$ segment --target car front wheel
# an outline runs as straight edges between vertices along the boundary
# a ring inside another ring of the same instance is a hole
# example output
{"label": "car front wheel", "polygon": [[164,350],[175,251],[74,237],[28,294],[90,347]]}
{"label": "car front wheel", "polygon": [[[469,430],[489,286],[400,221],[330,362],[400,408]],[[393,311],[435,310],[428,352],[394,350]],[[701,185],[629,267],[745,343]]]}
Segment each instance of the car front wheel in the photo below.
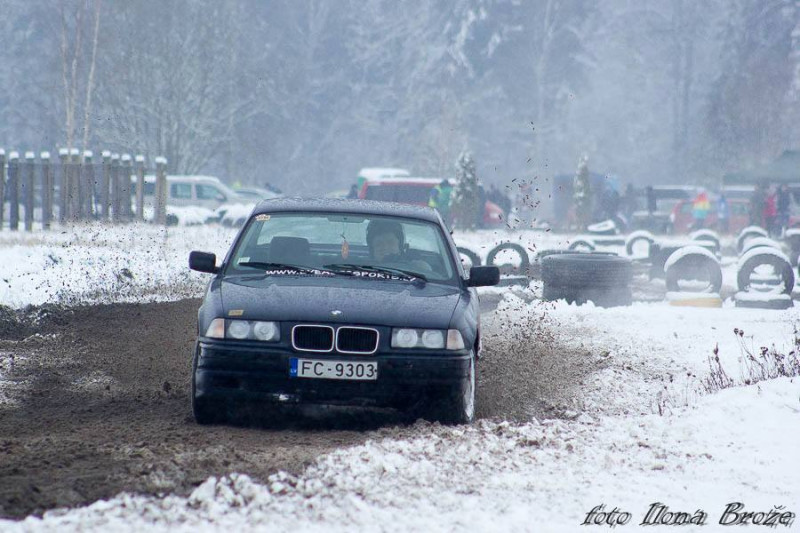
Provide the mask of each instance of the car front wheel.
{"label": "car front wheel", "polygon": [[475,401],[476,379],[475,354],[470,352],[470,360],[468,374],[460,384],[436,398],[432,398],[425,411],[424,418],[449,425],[468,424],[474,421],[475,415]]}
{"label": "car front wheel", "polygon": [[196,391],[196,384],[197,362],[199,356],[198,349],[195,349],[195,353],[193,358],[191,388],[191,403],[193,415],[196,422],[201,425],[208,425],[218,423],[224,421],[224,417],[218,406],[213,404],[206,400],[197,398]]}

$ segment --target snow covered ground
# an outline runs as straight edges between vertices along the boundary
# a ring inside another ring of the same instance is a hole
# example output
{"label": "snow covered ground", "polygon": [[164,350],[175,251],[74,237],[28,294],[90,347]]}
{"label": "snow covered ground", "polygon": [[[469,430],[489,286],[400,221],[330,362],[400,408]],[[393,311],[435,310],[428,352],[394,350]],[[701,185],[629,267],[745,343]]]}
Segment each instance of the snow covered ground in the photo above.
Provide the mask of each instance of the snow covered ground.
{"label": "snow covered ground", "polygon": [[[280,472],[263,485],[238,474],[206,481],[187,498],[169,495],[158,498],[124,494],[80,509],[52,511],[17,523],[0,522],[3,531],[96,530],[208,531],[221,529],[287,531],[449,531],[463,529],[482,531],[605,531],[609,525],[580,526],[595,506],[631,513],[626,528],[637,529],[652,503],[663,502],[673,512],[705,511],[704,526],[684,526],[683,531],[716,531],[727,504],[742,502],[745,511],[800,513],[800,454],[800,379],[780,378],[746,386],[747,351],[757,355],[763,345],[784,353],[796,349],[795,328],[800,321],[800,312],[742,309],[727,304],[719,309],[673,307],[662,301],[610,309],[519,300],[512,289],[502,289],[503,299],[495,313],[484,317],[487,327],[501,320],[507,333],[536,328],[555,345],[597,361],[597,370],[580,380],[581,404],[557,419],[511,423],[500,420],[482,420],[469,427],[450,428],[419,422],[399,437],[393,427],[377,430],[366,444],[325,454],[296,478]],[[12,267],[0,303],[16,306],[46,302],[64,293],[86,302],[100,293],[112,298],[122,285],[122,298],[180,296],[154,289],[182,283],[183,291],[197,291],[205,281],[186,272],[186,258],[190,249],[224,252],[235,232],[209,227],[162,230],[147,227],[140,234],[117,229],[81,235],[74,231],[47,237],[0,235],[0,257]],[[711,372],[715,348],[723,368],[739,385],[710,395],[702,385]],[[496,236],[488,233],[456,236],[458,241],[486,254]],[[566,237],[532,232],[518,239],[551,248]],[[114,273],[129,268],[135,279],[124,286]],[[798,530],[796,518],[782,515],[793,524],[780,530]]]}

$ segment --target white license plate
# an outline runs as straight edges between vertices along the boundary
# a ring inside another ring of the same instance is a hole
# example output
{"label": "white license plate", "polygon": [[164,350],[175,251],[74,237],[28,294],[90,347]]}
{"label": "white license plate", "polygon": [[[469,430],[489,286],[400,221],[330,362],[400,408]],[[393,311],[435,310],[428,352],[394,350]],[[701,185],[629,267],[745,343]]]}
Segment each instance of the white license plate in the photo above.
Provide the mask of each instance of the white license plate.
{"label": "white license plate", "polygon": [[377,380],[378,372],[378,364],[374,361],[368,362],[321,360],[290,358],[290,377],[329,379],[354,380]]}

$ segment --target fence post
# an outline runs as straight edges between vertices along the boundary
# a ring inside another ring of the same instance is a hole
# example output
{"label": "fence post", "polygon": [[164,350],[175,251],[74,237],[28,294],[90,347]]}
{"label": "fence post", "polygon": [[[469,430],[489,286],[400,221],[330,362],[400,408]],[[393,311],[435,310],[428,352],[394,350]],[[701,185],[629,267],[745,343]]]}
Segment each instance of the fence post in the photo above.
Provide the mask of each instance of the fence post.
{"label": "fence post", "polygon": [[94,170],[92,162],[93,156],[93,152],[86,149],[83,153],[82,176],[82,192],[83,194],[81,211],[85,218],[89,219],[94,218],[95,211],[94,206],[95,191]]}
{"label": "fence post", "polygon": [[100,201],[102,209],[102,219],[106,221],[110,219],[110,209],[111,205],[110,196],[110,172],[111,152],[106,150],[102,151],[102,175]]}
{"label": "fence post", "polygon": [[111,158],[111,174],[110,172],[111,185],[112,221],[116,223],[121,220],[121,215],[120,208],[121,210],[119,175],[119,154],[115,153],[112,153]]}
{"label": "fence post", "polygon": [[13,150],[9,155],[8,162],[8,185],[9,209],[9,229],[16,232],[19,228],[19,153]]}
{"label": "fence post", "polygon": [[25,152],[25,175],[23,179],[24,203],[25,207],[24,220],[24,225],[25,231],[32,231],[33,227],[34,213],[35,172],[35,154],[31,151]]}
{"label": "fence post", "polygon": [[44,150],[40,155],[42,170],[42,221],[43,229],[51,229],[52,210],[54,183],[50,159],[50,153]]}
{"label": "fence post", "polygon": [[4,221],[5,201],[6,162],[5,150],[0,147],[0,231],[2,231]]}
{"label": "fence post", "polygon": [[69,182],[68,159],[69,151],[65,148],[60,148],[59,150],[60,170],[61,168],[59,187],[59,223],[65,223],[68,217],[69,202],[68,201],[68,191],[70,186]]}
{"label": "fence post", "polygon": [[131,186],[132,168],[132,159],[130,154],[124,153],[121,157],[121,172],[122,176],[120,189],[122,205],[122,213],[125,219],[129,220],[132,215]]}
{"label": "fence post", "polygon": [[140,220],[144,220],[144,192],[145,182],[144,155],[135,155],[137,181],[136,188],[136,217]]}
{"label": "fence post", "polygon": [[157,224],[162,225],[166,225],[167,184],[166,175],[167,158],[160,156],[155,159],[156,167],[156,215],[155,219]]}
{"label": "fence post", "polygon": [[70,167],[69,212],[71,220],[77,220],[81,218],[81,207],[82,191],[81,176],[80,151],[76,148],[72,148],[69,152],[71,162]]}

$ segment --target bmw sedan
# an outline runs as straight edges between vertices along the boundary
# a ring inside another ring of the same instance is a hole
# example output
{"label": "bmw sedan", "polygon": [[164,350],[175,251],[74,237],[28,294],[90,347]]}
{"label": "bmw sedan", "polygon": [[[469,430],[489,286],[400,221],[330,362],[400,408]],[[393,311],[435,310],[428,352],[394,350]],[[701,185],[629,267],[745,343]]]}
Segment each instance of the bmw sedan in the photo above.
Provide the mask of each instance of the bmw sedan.
{"label": "bmw sedan", "polygon": [[202,424],[222,422],[244,403],[268,411],[275,403],[309,403],[392,407],[445,423],[470,423],[475,413],[475,366],[481,349],[479,305],[475,287],[497,284],[500,275],[496,267],[474,267],[465,272],[454,243],[438,213],[431,208],[361,200],[284,198],[263,201],[256,207],[220,265],[213,254],[192,251],[188,264],[192,270],[213,274],[198,315],[198,338],[193,357],[192,406],[195,419]]}

